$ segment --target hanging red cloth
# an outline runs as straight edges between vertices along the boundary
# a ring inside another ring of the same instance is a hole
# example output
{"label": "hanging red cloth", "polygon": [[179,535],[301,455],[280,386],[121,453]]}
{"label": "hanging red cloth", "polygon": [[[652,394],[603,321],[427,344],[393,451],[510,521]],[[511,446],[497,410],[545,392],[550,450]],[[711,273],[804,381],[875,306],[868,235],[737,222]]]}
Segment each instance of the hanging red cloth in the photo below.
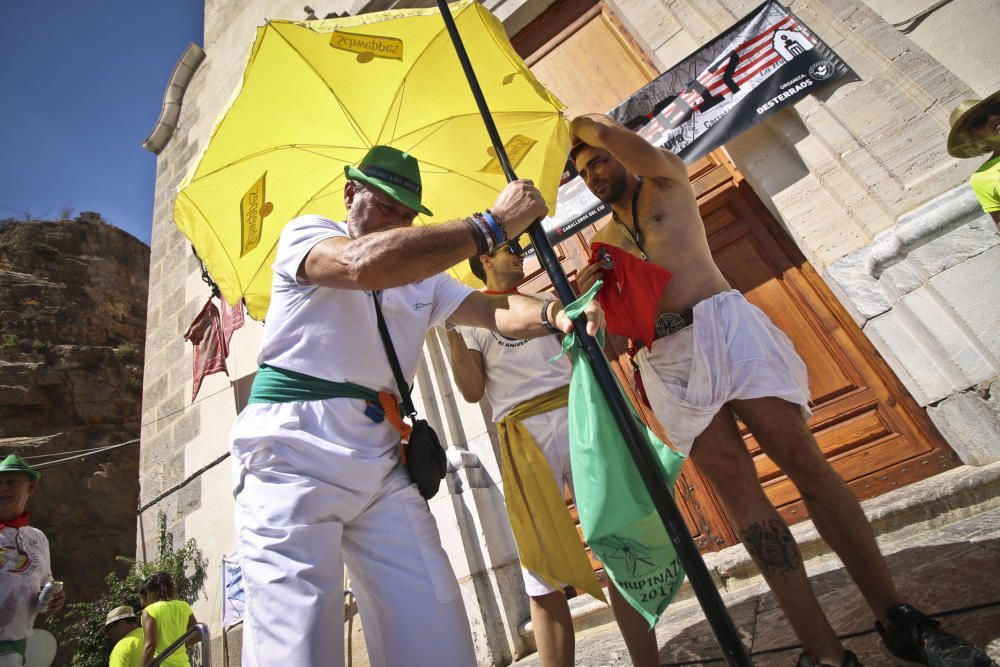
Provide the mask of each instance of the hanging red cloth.
{"label": "hanging red cloth", "polygon": [[661,295],[671,279],[672,274],[661,266],[642,260],[615,246],[603,243],[594,243],[589,263],[603,265],[605,285],[596,296],[604,311],[609,332],[651,345],[655,337],[657,309]]}
{"label": "hanging red cloth", "polygon": [[227,347],[226,342],[223,337],[223,331],[220,313],[210,298],[191,324],[183,337],[193,344],[193,385],[192,402],[196,397],[203,380],[206,376],[222,371],[228,373],[225,359]]}
{"label": "hanging red cloth", "polygon": [[235,330],[240,328],[245,324],[244,313],[244,303],[242,299],[234,306],[230,307],[224,297],[220,297],[221,305],[221,316],[224,350],[224,357],[228,359],[230,347],[230,341]]}

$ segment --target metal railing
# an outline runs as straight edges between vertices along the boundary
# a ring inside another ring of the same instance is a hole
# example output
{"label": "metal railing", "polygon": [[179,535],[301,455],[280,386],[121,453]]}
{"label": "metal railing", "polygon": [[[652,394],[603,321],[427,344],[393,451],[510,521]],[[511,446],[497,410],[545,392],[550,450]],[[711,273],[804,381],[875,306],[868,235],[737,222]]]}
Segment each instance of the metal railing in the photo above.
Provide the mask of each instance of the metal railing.
{"label": "metal railing", "polygon": [[147,667],[157,667],[163,664],[166,659],[180,648],[185,647],[188,640],[197,633],[201,635],[201,664],[205,667],[211,667],[209,635],[209,630],[207,625],[203,623],[197,623],[187,630],[184,634],[171,644],[150,663]]}

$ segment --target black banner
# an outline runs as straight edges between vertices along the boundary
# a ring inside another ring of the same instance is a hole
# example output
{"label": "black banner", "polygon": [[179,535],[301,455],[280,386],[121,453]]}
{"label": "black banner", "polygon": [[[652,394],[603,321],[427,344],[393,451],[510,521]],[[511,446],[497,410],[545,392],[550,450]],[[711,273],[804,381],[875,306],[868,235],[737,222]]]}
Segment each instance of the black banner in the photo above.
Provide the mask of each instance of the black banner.
{"label": "black banner", "polygon": [[[635,93],[608,114],[656,145],[667,148],[690,164],[768,116],[832,81],[848,76],[857,79],[853,71],[793,14],[776,2],[769,0],[728,30]],[[559,193],[556,217],[543,220],[543,226],[553,246],[602,218],[611,210],[592,195],[577,175],[572,163],[568,162]]]}

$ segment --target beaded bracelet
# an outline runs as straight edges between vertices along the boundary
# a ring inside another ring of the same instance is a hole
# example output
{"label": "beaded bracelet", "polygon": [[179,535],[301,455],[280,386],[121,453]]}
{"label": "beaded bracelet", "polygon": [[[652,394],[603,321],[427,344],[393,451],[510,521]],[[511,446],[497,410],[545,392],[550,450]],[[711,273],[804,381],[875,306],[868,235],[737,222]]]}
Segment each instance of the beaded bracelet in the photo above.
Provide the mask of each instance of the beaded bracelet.
{"label": "beaded bracelet", "polygon": [[548,307],[556,301],[554,300],[550,300],[543,303],[540,315],[543,326],[549,331],[555,333],[563,333],[548,319]]}
{"label": "beaded bracelet", "polygon": [[498,217],[497,219],[488,208],[482,215],[482,217],[487,224],[490,231],[494,236],[494,239],[497,246],[502,245],[507,239],[506,231],[500,223]]}
{"label": "beaded bracelet", "polygon": [[487,246],[487,252],[483,254],[492,255],[496,248],[496,243],[487,223],[486,222],[481,213],[477,212],[470,217],[476,225],[483,237]]}
{"label": "beaded bracelet", "polygon": [[486,237],[483,231],[472,218],[465,218],[463,221],[471,233],[476,246],[476,254],[479,255],[490,254],[490,252]]}

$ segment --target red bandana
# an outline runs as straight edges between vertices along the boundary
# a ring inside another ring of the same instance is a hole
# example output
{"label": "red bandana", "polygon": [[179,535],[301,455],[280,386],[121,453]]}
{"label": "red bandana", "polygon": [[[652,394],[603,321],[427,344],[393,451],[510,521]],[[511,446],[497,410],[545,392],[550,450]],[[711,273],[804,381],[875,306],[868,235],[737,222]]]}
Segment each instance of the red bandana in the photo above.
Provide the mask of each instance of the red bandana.
{"label": "red bandana", "polygon": [[26,511],[7,522],[0,521],[0,530],[7,527],[19,528],[29,526],[29,512]]}

